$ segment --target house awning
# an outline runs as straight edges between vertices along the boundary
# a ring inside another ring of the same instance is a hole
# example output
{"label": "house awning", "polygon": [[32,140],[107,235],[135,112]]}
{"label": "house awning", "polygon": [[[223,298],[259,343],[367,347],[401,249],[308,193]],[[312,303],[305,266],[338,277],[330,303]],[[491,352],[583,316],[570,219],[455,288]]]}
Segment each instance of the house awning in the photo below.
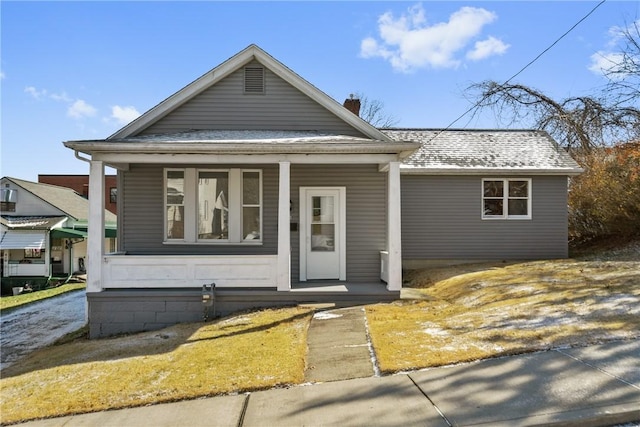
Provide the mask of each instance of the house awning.
{"label": "house awning", "polygon": [[51,230],[50,237],[53,238],[83,238],[83,239],[87,237],[87,233],[83,231],[79,230],[75,230],[70,228],[60,228]]}
{"label": "house awning", "polygon": [[43,249],[45,246],[45,232],[23,232],[8,230],[0,238],[0,249],[4,250],[9,249]]}
{"label": "house awning", "polygon": [[[115,224],[105,224],[105,233],[104,237],[107,238],[116,238],[117,236],[117,225]],[[72,227],[76,231],[80,231],[86,233],[88,232],[88,225],[85,223],[77,223]]]}

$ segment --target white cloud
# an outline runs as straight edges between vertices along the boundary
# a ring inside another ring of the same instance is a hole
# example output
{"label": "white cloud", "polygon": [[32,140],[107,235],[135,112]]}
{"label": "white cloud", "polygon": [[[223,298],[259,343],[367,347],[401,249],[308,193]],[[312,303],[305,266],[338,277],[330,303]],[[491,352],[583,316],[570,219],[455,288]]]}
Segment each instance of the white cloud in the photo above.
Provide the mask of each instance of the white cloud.
{"label": "white cloud", "polygon": [[73,99],[70,98],[66,93],[67,92],[63,92],[61,93],[52,93],[50,96],[50,98],[56,101],[67,102],[73,102]]}
{"label": "white cloud", "polygon": [[30,95],[36,99],[49,98],[55,101],[72,103],[73,99],[68,96],[66,92],[58,93],[50,93],[47,89],[43,89],[39,90],[33,86],[28,86],[24,88],[24,92]]}
{"label": "white cloud", "polygon": [[38,89],[33,86],[27,86],[24,90],[25,93],[38,100],[45,99],[49,99],[58,102],[64,103],[68,105],[67,112],[68,116],[75,119],[79,119],[96,116],[97,112],[97,109],[83,100],[79,99],[75,99],[71,97],[64,91],[57,93],[52,93],[45,89]]}
{"label": "white cloud", "polygon": [[25,87],[24,92],[30,95],[35,99],[40,99],[48,94],[46,89],[40,90],[39,90],[32,86],[27,86],[29,87]]}
{"label": "white cloud", "polygon": [[622,62],[623,56],[621,53],[615,53],[603,51],[598,51],[590,57],[591,62],[588,69],[594,73],[599,75],[603,75],[610,70],[614,70],[616,66]]}
{"label": "white cloud", "polygon": [[[405,72],[424,67],[445,68],[457,68],[462,62],[456,55],[480,35],[484,26],[498,19],[494,13],[481,8],[463,7],[451,15],[448,22],[442,22],[428,25],[422,5],[418,4],[408,9],[406,13],[397,18],[389,11],[378,18],[379,41],[371,37],[364,39],[361,43],[360,55],[365,58],[380,57],[390,62],[394,69]],[[467,55],[469,59],[477,60],[505,52],[509,46],[493,36],[475,45]]]}
{"label": "white cloud", "polygon": [[5,72],[0,70],[0,80],[3,79],[7,78],[6,77],[5,73],[3,73]]}
{"label": "white cloud", "polygon": [[86,117],[90,117],[95,116],[97,110],[92,106],[84,101],[79,99],[74,102],[68,109],[67,114],[71,117],[76,119],[80,119]]}
{"label": "white cloud", "polygon": [[486,40],[475,42],[474,49],[466,53],[466,58],[475,61],[484,59],[494,55],[501,55],[505,53],[510,46],[490,35]]}
{"label": "white cloud", "polygon": [[112,113],[111,118],[115,119],[118,123],[123,125],[127,124],[140,116],[140,113],[132,106],[121,107],[116,105],[112,107]]}
{"label": "white cloud", "polygon": [[624,44],[626,39],[625,34],[629,33],[633,34],[635,30],[634,28],[640,25],[640,19],[632,23],[626,28],[618,26],[611,26],[608,31],[609,39],[606,44],[607,49],[598,51],[591,55],[589,64],[587,68],[595,74],[603,76],[607,74],[611,78],[624,78],[624,73],[620,66],[622,64],[624,57],[622,53],[623,49],[620,43]]}

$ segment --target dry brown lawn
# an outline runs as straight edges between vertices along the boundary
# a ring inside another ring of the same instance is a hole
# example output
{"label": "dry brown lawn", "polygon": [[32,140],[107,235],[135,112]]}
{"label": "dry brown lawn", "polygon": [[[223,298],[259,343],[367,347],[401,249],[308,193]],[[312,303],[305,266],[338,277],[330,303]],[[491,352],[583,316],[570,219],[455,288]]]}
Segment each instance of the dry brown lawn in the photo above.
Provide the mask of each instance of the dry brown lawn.
{"label": "dry brown lawn", "polygon": [[79,340],[42,349],[4,370],[0,382],[2,397],[0,409],[0,423],[4,424],[32,419],[126,407],[235,392],[263,389],[286,384],[295,384],[303,381],[306,355],[306,336],[312,313],[309,309],[285,308],[237,315],[209,323],[182,324],[158,331],[100,340]]}
{"label": "dry brown lawn", "polygon": [[492,357],[564,346],[581,345],[609,340],[640,337],[640,256],[635,261],[563,260],[494,265],[486,264],[414,271],[409,274],[410,283],[427,301],[399,301],[395,303],[368,306],[366,310],[372,342],[381,371],[386,373],[459,363]]}
{"label": "dry brown lawn", "polygon": [[[581,345],[615,339],[640,338],[640,242],[630,249],[604,257],[596,255],[576,260],[541,261],[525,263],[481,264],[414,271],[406,275],[411,287],[426,300],[366,306],[366,312],[371,337],[381,372],[386,373],[451,364],[497,356],[562,346]],[[207,323],[182,324],[158,331],[100,340],[77,339],[42,349],[2,371],[0,414],[0,424],[58,416],[269,388],[281,385],[301,383],[304,379],[307,331],[312,314],[310,309],[285,308],[240,314]]]}

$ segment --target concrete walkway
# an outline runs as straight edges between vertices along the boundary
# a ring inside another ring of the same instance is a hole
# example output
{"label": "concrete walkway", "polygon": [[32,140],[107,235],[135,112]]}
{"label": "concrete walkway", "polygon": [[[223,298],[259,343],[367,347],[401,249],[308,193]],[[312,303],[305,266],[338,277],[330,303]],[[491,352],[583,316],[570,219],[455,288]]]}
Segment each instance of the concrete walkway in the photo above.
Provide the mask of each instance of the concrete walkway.
{"label": "concrete walkway", "polygon": [[307,339],[308,349],[305,382],[321,382],[336,381],[374,376],[376,372],[366,326],[366,319],[363,306],[315,312],[309,327]]}

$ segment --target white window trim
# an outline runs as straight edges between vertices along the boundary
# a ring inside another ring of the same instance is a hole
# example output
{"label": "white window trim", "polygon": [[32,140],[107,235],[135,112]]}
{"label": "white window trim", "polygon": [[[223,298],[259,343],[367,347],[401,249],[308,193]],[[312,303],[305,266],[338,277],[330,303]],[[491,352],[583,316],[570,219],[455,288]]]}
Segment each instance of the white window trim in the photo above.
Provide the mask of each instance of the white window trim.
{"label": "white window trim", "polygon": [[[171,245],[175,244],[182,245],[186,244],[193,245],[217,245],[226,246],[230,245],[259,246],[263,244],[263,174],[261,169],[221,168],[164,168],[163,190],[164,232],[163,243]],[[229,186],[229,198],[228,203],[230,210],[232,206],[236,214],[228,214],[229,239],[224,240],[216,239],[199,239],[197,231],[198,225],[198,177],[200,172],[228,172]],[[167,235],[167,176],[169,171],[184,171],[184,197],[183,201],[184,211],[184,239],[169,239]],[[242,232],[243,216],[243,178],[245,172],[254,172],[259,174],[259,191],[260,239],[245,239]]]}
{"label": "white window trim", "polygon": [[[168,193],[168,173],[177,171],[178,172],[183,172],[183,180],[185,181],[184,186],[186,182],[186,170],[183,168],[165,168],[163,172],[163,229],[164,227],[163,236],[163,241],[166,242],[177,243],[181,243],[185,241],[185,238],[181,239],[171,238],[168,237],[168,221],[167,212],[169,204],[167,203]],[[186,202],[186,197],[183,197],[183,201],[182,206],[185,206]],[[183,230],[183,236],[186,229],[186,224],[184,224],[185,230]],[[176,206],[181,206],[179,205],[175,205]],[[173,204],[170,206],[174,206]],[[184,223],[184,217],[183,220]]]}
{"label": "white window trim", "polygon": [[[481,216],[482,220],[532,220],[532,178],[483,178],[481,181],[481,196],[480,200],[481,204]],[[528,192],[527,197],[527,215],[508,215],[508,204],[509,198],[508,194],[509,182],[513,181],[527,181],[527,188]],[[503,215],[498,216],[496,215],[485,215],[484,203],[485,199],[484,194],[484,183],[487,181],[503,181]]]}

